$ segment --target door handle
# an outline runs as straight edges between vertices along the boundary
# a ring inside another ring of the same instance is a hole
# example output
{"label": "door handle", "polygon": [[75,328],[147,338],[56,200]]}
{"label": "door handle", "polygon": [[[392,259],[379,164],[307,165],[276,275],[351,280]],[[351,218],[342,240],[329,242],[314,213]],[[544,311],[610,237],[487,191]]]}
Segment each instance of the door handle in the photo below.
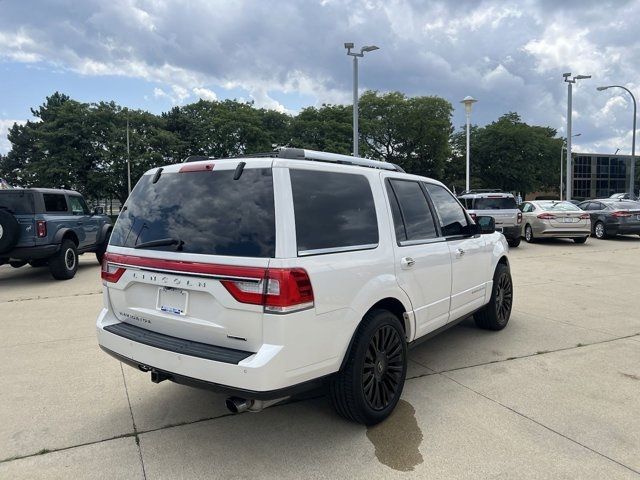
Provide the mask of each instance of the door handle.
{"label": "door handle", "polygon": [[464,256],[466,252],[462,248],[458,248],[456,251],[456,257],[460,258]]}
{"label": "door handle", "polygon": [[413,258],[409,257],[403,257],[401,260],[401,266],[403,269],[407,269],[412,267],[415,263],[415,261]]}

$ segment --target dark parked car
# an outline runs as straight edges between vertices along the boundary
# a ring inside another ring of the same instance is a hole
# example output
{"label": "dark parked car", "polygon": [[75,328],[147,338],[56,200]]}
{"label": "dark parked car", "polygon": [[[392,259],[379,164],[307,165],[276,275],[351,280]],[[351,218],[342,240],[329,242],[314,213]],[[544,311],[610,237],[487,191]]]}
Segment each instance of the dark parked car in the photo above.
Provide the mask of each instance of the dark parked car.
{"label": "dark parked car", "polygon": [[75,275],[78,265],[78,255],[88,252],[95,252],[97,258],[100,263],[107,246],[112,226],[110,219],[98,207],[91,213],[82,195],[75,191],[48,189],[8,189],[0,191],[0,265],[7,263],[16,268],[29,264],[34,267],[48,265],[53,277],[57,279],[70,279]]}
{"label": "dark parked car", "polygon": [[582,202],[577,206],[588,212],[591,218],[592,232],[594,236],[600,239],[621,234],[640,234],[640,202],[636,202],[628,200],[604,199],[595,199]]}

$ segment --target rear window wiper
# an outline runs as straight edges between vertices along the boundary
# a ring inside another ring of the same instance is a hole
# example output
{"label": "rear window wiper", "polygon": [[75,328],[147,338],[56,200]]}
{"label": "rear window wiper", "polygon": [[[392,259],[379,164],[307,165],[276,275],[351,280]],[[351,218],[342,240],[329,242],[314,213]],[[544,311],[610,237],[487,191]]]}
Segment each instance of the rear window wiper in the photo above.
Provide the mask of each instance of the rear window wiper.
{"label": "rear window wiper", "polygon": [[164,238],[162,239],[152,240],[135,245],[134,248],[138,249],[143,248],[155,247],[164,246],[177,245],[176,250],[180,251],[185,243],[181,240],[173,238]]}

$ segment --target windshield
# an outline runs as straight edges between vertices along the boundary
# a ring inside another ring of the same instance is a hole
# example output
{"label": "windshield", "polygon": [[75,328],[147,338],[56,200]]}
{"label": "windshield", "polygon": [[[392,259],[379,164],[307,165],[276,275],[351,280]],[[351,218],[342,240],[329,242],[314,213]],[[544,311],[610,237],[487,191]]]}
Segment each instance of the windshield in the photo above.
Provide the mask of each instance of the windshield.
{"label": "windshield", "polygon": [[575,205],[569,202],[540,202],[539,204],[542,209],[549,211],[581,211],[581,209]]}
{"label": "windshield", "polygon": [[132,247],[145,243],[144,249],[204,254],[250,257],[273,257],[275,253],[275,221],[272,173],[270,168],[251,169],[246,167],[239,179],[234,181],[234,170],[209,171],[180,173],[162,173],[154,185],[152,175],[145,175],[137,184],[116,222],[110,243],[115,246]]}
{"label": "windshield", "polygon": [[21,192],[10,192],[12,193],[4,192],[0,193],[0,207],[8,210],[12,213],[17,215],[24,214],[34,214],[33,194],[29,192],[19,191]]}
{"label": "windshield", "polygon": [[474,203],[473,209],[478,210],[490,210],[513,209],[518,209],[514,198],[512,197],[488,197],[484,198],[475,198]]}

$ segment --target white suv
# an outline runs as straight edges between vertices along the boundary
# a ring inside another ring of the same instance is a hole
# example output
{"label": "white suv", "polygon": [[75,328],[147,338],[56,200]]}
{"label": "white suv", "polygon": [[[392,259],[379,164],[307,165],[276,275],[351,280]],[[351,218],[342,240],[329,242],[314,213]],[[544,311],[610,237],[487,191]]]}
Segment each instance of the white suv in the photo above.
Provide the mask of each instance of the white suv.
{"label": "white suv", "polygon": [[226,405],[233,411],[258,410],[301,391],[325,384],[336,410],[347,419],[374,425],[391,414],[402,392],[407,368],[407,348],[473,314],[479,327],[496,330],[506,327],[514,298],[505,238],[495,230],[492,217],[478,217],[475,223],[452,194],[438,181],[407,174],[393,164],[334,154],[287,148],[260,157],[198,160],[151,170],[138,182],[117,220],[103,264],[104,306],[97,320],[98,343],[110,355],[151,375],[153,382],[168,380],[230,393]]}

